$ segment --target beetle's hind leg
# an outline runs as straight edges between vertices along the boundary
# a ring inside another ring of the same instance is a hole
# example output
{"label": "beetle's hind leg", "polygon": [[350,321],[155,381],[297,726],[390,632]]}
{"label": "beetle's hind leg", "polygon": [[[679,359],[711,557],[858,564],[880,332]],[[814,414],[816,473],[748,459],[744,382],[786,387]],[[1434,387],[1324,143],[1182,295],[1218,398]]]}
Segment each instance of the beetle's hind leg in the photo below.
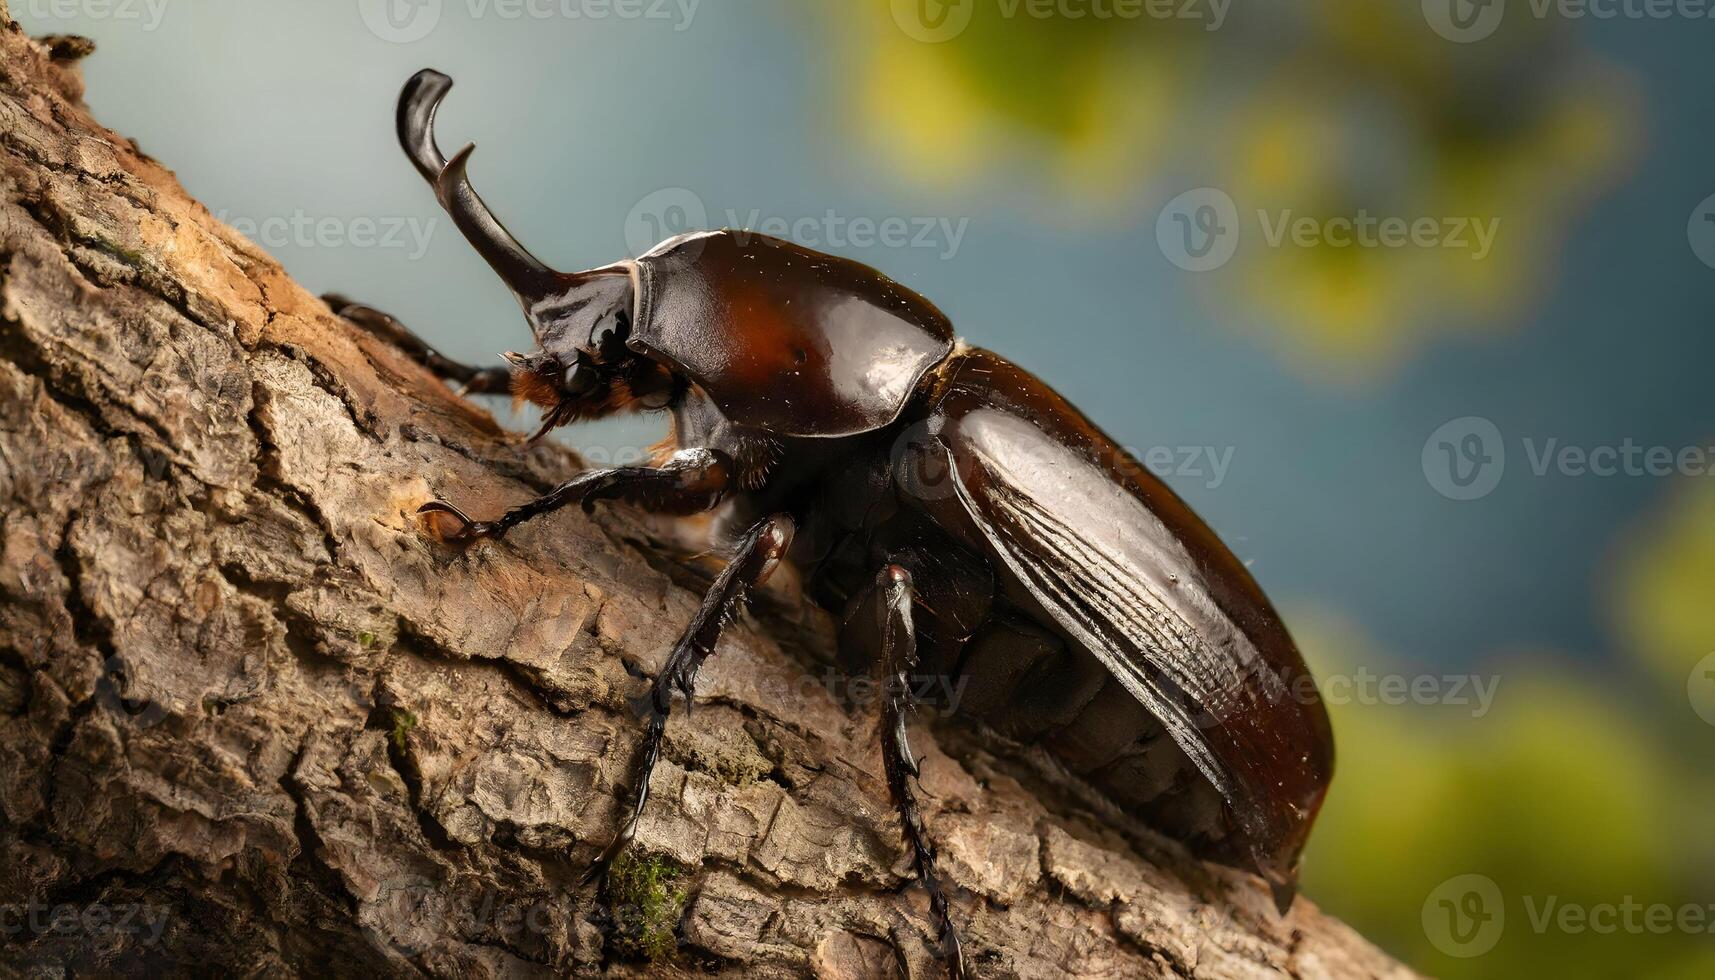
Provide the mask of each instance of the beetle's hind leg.
{"label": "beetle's hind leg", "polygon": [[726,624],[736,615],[750,590],[763,583],[784,556],[796,529],[789,515],[779,514],[761,520],[742,538],[736,555],[719,575],[653,683],[645,704],[647,726],[643,748],[633,767],[634,799],[629,816],[617,835],[592,864],[583,879],[586,883],[602,876],[614,860],[633,839],[648,798],[651,774],[658,759],[674,690],[684,694],[688,713],[699,667],[711,655]]}
{"label": "beetle's hind leg", "polygon": [[903,835],[912,855],[918,877],[928,894],[949,975],[956,980],[965,976],[961,941],[950,917],[946,886],[936,867],[936,849],[927,834],[911,783],[919,772],[908,742],[906,719],[911,706],[911,672],[917,665],[915,627],[913,617],[913,581],[910,572],[898,565],[885,566],[868,592],[859,599],[853,616],[848,620],[843,640],[863,646],[881,679],[883,695],[880,737],[887,785],[901,822]]}
{"label": "beetle's hind leg", "polygon": [[442,379],[458,385],[460,395],[506,393],[510,391],[511,369],[504,366],[479,368],[447,358],[392,316],[367,305],[354,302],[339,294],[329,294],[321,297],[335,313],[394,345]]}

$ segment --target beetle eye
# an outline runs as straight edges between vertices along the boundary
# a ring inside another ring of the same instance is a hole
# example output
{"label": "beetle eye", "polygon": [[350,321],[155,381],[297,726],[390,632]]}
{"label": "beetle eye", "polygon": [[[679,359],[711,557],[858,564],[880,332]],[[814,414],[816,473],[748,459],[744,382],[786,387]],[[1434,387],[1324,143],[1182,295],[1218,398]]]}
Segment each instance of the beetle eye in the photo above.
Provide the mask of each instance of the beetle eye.
{"label": "beetle eye", "polygon": [[563,381],[564,392],[571,397],[580,397],[593,391],[599,382],[599,371],[592,365],[581,358],[574,365],[566,370]]}

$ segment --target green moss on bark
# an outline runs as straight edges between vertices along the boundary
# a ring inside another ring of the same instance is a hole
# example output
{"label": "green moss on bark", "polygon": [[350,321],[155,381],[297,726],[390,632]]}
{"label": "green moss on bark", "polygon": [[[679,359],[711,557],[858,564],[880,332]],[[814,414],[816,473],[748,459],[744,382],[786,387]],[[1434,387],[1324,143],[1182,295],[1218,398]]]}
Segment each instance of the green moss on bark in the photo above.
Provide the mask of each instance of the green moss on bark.
{"label": "green moss on bark", "polygon": [[625,852],[614,861],[607,878],[607,897],[613,917],[612,951],[619,956],[659,961],[673,956],[678,944],[677,928],[689,898],[686,870],[664,858]]}

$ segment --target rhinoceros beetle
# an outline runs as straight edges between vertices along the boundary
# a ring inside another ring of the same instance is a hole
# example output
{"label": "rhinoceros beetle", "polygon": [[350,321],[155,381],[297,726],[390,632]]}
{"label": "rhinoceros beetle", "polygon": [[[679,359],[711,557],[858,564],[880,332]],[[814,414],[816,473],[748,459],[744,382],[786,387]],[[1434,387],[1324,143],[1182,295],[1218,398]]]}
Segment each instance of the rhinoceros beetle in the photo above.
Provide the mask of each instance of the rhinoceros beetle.
{"label": "rhinoceros beetle", "polygon": [[564,505],[617,499],[663,514],[715,513],[714,532],[733,552],[651,687],[629,818],[590,870],[597,876],[635,835],[675,689],[687,698],[731,615],[783,560],[802,571],[808,595],[838,616],[840,660],[847,669],[873,671],[883,682],[881,742],[887,784],[953,976],[965,970],[944,882],[911,785],[917,771],[906,733],[911,671],[958,678],[949,712],[1010,739],[1039,746],[1098,794],[1186,843],[1194,854],[1261,874],[1283,915],[1294,897],[1299,857],[1333,773],[1330,722],[1291,637],[1246,568],[1180,499],[1055,391],[1007,359],[960,342],[946,316],[927,300],[869,267],[765,236],[726,231],[679,235],[637,258],[573,274],[551,270],[518,244],[483,204],[466,175],[471,145],[447,160],[433,138],[434,115],[452,79],[425,69],[404,86],[396,115],[401,145],[457,225],[518,298],[538,346],[502,367],[479,369],[449,361],[381,312],[340,302],[346,317],[388,336],[440,375],[475,393],[508,391],[543,408],[542,433],[574,421],[645,409],[670,413],[673,449],[654,465],[589,471],[491,521],[475,521],[444,501],[423,505],[453,542],[490,538]]}

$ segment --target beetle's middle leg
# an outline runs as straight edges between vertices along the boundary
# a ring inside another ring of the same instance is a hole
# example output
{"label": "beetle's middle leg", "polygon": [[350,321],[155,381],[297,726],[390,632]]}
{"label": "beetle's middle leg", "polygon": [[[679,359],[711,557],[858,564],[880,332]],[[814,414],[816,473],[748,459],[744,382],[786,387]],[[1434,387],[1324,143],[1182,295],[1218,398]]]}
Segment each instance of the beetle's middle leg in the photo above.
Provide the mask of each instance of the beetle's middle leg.
{"label": "beetle's middle leg", "polygon": [[736,614],[750,590],[764,582],[786,553],[796,528],[791,516],[778,513],[757,523],[741,540],[736,554],[705,596],[698,611],[675,646],[653,684],[647,701],[648,717],[644,746],[634,766],[633,782],[635,798],[628,818],[608,847],[598,857],[585,876],[585,882],[598,878],[634,837],[649,794],[650,779],[659,754],[674,691],[684,694],[688,714],[698,670],[713,652],[724,627]]}
{"label": "beetle's middle leg", "polygon": [[510,391],[511,369],[504,366],[480,368],[447,358],[392,316],[367,305],[354,302],[339,294],[326,294],[322,298],[335,313],[394,345],[408,356],[444,380],[458,384],[460,395],[506,393]]}
{"label": "beetle's middle leg", "polygon": [[961,942],[950,916],[946,886],[936,867],[936,849],[928,836],[911,783],[919,774],[908,740],[906,722],[912,699],[910,671],[917,667],[917,639],[913,614],[913,579],[909,570],[892,563],[880,572],[872,586],[858,597],[842,636],[842,643],[852,643],[865,653],[881,679],[883,695],[880,737],[886,780],[919,879],[927,893],[940,935],[943,956],[950,976],[956,980],[965,976]]}

